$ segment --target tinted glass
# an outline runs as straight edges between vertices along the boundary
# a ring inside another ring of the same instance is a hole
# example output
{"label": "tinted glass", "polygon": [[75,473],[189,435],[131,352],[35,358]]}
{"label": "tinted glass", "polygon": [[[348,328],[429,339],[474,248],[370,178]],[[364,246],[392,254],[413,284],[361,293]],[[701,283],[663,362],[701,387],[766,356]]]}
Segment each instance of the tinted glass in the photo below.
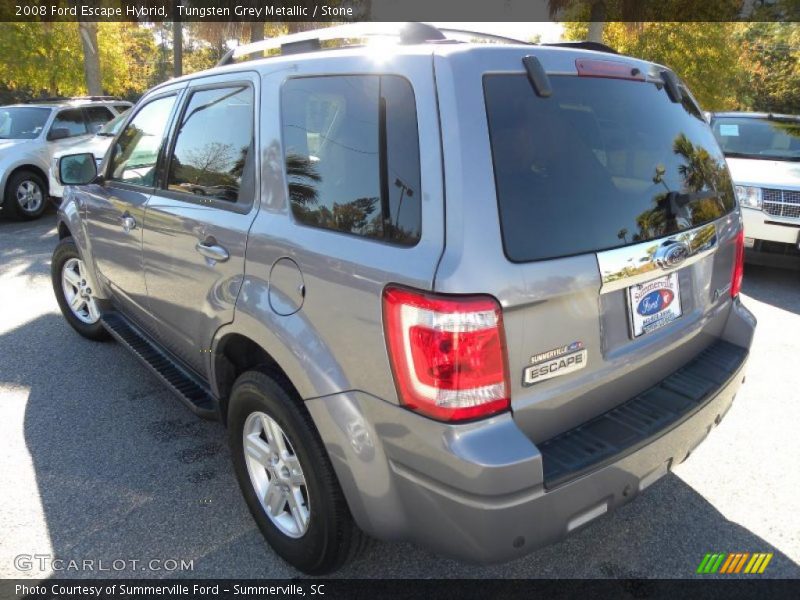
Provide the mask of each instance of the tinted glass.
{"label": "tinted glass", "polygon": [[513,261],[529,261],[597,251],[658,238],[706,223],[731,211],[735,205],[731,181],[720,148],[698,110],[691,102],[671,103],[665,90],[652,83],[571,76],[551,76],[552,97],[538,98],[525,75],[491,75],[484,78],[484,84],[500,215],[506,254]]}
{"label": "tinted glass", "polygon": [[240,86],[196,91],[191,97],[185,109],[170,165],[168,181],[168,189],[206,197],[212,197],[235,202],[239,199],[242,182],[247,173],[252,173],[253,113],[253,91],[251,87]]}
{"label": "tinted glass", "polygon": [[105,136],[113,137],[121,128],[127,116],[127,111],[126,111],[115,117],[103,126],[102,126],[98,132],[98,135]]}
{"label": "tinted glass", "polygon": [[114,107],[117,111],[119,113],[125,112],[131,108],[131,105],[125,104],[116,104],[118,105],[114,105]]}
{"label": "tinted glass", "polygon": [[51,112],[52,109],[36,107],[9,107],[0,109],[0,139],[33,139],[38,137],[41,133]]}
{"label": "tinted glass", "polygon": [[88,132],[83,111],[80,109],[63,110],[58,113],[50,129],[51,134],[55,129],[64,129],[68,131],[68,137],[84,135]]}
{"label": "tinted glass", "polygon": [[800,120],[732,117],[713,117],[712,128],[726,156],[747,158],[800,161]]}
{"label": "tinted glass", "polygon": [[87,107],[85,110],[87,115],[89,131],[95,133],[100,130],[103,126],[113,118],[113,113],[108,108],[99,106],[97,107]]}
{"label": "tinted glass", "polygon": [[418,132],[413,90],[407,80],[394,76],[338,76],[294,79],[287,82],[282,91],[283,138],[290,200],[294,216],[304,224],[406,245],[414,245],[420,237],[420,177]]}
{"label": "tinted glass", "polygon": [[110,164],[109,179],[150,187],[154,185],[157,160],[170,114],[175,102],[175,96],[168,96],[154,100],[143,107],[121,133],[114,148]]}

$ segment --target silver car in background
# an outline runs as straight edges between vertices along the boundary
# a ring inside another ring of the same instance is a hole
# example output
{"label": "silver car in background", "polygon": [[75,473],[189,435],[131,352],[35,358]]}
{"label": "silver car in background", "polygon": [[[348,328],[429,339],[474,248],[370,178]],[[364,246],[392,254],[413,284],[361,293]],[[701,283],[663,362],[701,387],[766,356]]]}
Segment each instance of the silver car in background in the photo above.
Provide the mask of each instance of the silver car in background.
{"label": "silver car in background", "polygon": [[117,98],[101,96],[61,98],[0,107],[0,205],[2,215],[22,220],[37,219],[45,209],[49,193],[48,176],[53,154],[78,142],[86,140],[117,115],[131,107],[132,103]]}

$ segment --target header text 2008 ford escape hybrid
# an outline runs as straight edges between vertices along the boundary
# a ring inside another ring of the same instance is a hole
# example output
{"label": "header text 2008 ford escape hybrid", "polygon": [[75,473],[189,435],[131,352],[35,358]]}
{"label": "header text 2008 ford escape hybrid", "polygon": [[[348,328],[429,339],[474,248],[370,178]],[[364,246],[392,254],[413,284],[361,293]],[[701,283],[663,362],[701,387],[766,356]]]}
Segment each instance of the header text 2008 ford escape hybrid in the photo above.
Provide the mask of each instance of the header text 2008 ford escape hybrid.
{"label": "header text 2008 ford escape hybrid", "polygon": [[236,475],[254,519],[277,553],[304,572],[321,573],[335,569],[359,550],[366,535],[410,540],[476,563],[508,560],[566,535],[628,501],[686,458],[728,411],[741,380],[756,321],[739,301],[743,240],[739,213],[723,155],[691,94],[670,70],[592,45],[473,44],[448,40],[440,29],[413,23],[400,30],[396,43],[320,50],[320,39],[368,37],[376,31],[335,28],[240,47],[216,69],[168,82],[148,92],[131,112],[97,173],[91,154],[62,157],[59,177],[67,186],[52,267],[54,289],[66,319],[80,334],[97,340],[110,334],[139,357],[195,412],[227,424]]}

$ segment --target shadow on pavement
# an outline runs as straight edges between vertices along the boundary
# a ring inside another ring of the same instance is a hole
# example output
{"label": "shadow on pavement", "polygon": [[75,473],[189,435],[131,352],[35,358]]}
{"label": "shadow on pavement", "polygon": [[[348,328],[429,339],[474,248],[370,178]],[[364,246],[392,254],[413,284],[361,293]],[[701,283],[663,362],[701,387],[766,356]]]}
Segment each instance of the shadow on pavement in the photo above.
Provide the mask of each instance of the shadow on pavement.
{"label": "shadow on pavement", "polygon": [[[101,573],[106,576],[288,577],[298,574],[278,560],[262,540],[247,511],[231,471],[223,426],[195,418],[121,347],[113,343],[93,343],[78,337],[57,314],[46,314],[0,336],[0,346],[6,359],[0,362],[0,383],[11,383],[30,389],[24,419],[24,437],[33,465],[50,539],[56,556],[63,559],[194,560],[193,572],[128,571]],[[340,573],[344,577],[691,577],[705,552],[775,552],[766,576],[800,577],[800,568],[770,544],[725,517],[677,476],[668,475],[636,501],[561,542],[506,565],[476,567],[451,561],[406,544],[375,543],[363,557]],[[57,576],[75,577],[82,573],[64,572]]]}
{"label": "shadow on pavement", "polygon": [[[223,426],[197,419],[122,347],[113,343],[93,343],[76,335],[57,312],[47,312],[0,335],[0,384],[28,391],[24,417],[24,439],[35,474],[39,497],[55,557],[63,559],[127,560],[126,570],[102,572],[58,572],[57,577],[295,577],[299,574],[279,560],[267,546],[250,517],[232,472]],[[729,520],[681,479],[671,473],[632,503],[561,542],[504,565],[477,567],[445,559],[409,544],[376,542],[362,557],[339,573],[344,577],[692,577],[706,552],[774,552],[774,557],[764,577],[800,577],[800,567],[780,551],[749,530]],[[2,271],[13,261],[14,276],[29,274],[31,286],[49,286],[49,253],[55,244],[52,214],[41,221],[19,224],[0,221],[0,255]],[[798,281],[785,272],[749,267],[744,292],[760,300],[797,312]],[[141,570],[152,560],[194,560],[193,571]],[[38,521],[24,526],[40,528]]]}
{"label": "shadow on pavement", "polygon": [[780,268],[750,264],[746,264],[742,293],[757,300],[800,315],[800,271],[796,271]]}

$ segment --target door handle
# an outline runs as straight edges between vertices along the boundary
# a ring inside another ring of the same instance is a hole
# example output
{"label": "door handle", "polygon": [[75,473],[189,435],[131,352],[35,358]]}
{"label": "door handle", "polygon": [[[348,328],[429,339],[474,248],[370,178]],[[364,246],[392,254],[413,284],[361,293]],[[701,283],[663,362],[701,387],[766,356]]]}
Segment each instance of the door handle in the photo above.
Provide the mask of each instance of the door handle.
{"label": "door handle", "polygon": [[127,212],[122,215],[121,219],[121,223],[124,230],[127,233],[136,228],[137,224],[135,219]]}
{"label": "door handle", "polygon": [[217,262],[223,262],[228,260],[229,254],[225,248],[217,244],[212,240],[205,240],[207,241],[197,243],[195,249],[202,255]]}

